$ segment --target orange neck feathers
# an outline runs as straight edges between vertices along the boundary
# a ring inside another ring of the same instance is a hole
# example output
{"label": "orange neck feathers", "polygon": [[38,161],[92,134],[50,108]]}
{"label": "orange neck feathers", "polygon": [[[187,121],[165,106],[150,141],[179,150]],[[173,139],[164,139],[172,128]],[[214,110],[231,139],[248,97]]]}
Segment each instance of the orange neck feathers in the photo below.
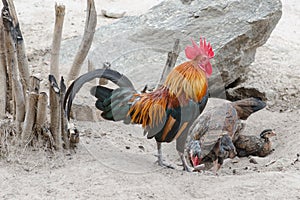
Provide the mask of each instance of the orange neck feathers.
{"label": "orange neck feathers", "polygon": [[176,95],[177,98],[185,98],[186,100],[191,99],[195,101],[195,102],[199,102],[205,95],[207,90],[208,85],[206,76],[204,71],[199,68],[200,67],[195,67],[196,64],[192,61],[188,61],[174,68],[167,77],[167,78],[164,84],[165,87],[168,88],[170,93]]}

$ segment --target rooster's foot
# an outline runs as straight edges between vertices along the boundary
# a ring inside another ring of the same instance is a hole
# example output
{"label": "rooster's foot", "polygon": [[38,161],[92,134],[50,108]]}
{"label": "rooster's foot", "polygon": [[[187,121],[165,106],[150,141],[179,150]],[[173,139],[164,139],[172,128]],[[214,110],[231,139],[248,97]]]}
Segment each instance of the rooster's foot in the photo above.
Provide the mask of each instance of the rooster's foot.
{"label": "rooster's foot", "polygon": [[176,168],[172,165],[168,163],[164,162],[163,158],[161,157],[163,156],[157,155],[158,159],[155,163],[157,163],[159,166],[168,168],[173,169],[174,169]]}

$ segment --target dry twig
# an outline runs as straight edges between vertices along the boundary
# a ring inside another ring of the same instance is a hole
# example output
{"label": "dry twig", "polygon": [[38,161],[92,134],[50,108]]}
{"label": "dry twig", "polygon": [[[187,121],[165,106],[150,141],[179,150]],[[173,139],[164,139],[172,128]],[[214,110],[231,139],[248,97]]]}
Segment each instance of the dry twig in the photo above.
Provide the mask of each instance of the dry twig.
{"label": "dry twig", "polygon": [[55,144],[55,148],[58,150],[60,150],[62,145],[61,140],[61,114],[60,95],[60,89],[58,85],[54,76],[53,75],[49,75],[50,89],[49,87],[50,101],[50,130],[53,136]]}
{"label": "dry twig", "polygon": [[13,113],[17,124],[17,128],[20,130],[21,123],[24,121],[25,113],[25,99],[22,85],[18,77],[17,58],[15,46],[16,36],[16,32],[12,22],[13,20],[10,14],[9,9],[8,7],[4,6],[2,13],[4,29],[4,34],[6,49],[6,54],[8,69],[7,68],[9,80],[12,87],[12,92],[11,92],[14,105]]}
{"label": "dry twig", "polygon": [[81,67],[88,53],[91,46],[95,31],[95,29],[97,22],[97,14],[95,9],[95,5],[93,0],[87,0],[87,11],[85,27],[83,38],[82,40],[78,51],[73,62],[71,69],[69,73],[68,80],[69,82],[73,80],[78,77],[79,73],[80,73]]}
{"label": "dry twig", "polygon": [[4,32],[3,28],[2,17],[0,19],[0,95],[1,93],[0,100],[0,120],[5,118],[6,114],[7,102],[6,96],[7,92],[7,75],[6,64],[5,49]]}
{"label": "dry twig", "polygon": [[63,24],[65,12],[65,6],[63,5],[59,5],[55,4],[55,8],[56,18],[55,23],[53,40],[52,44],[51,55],[50,70],[50,74],[54,75],[54,76],[57,80],[59,77],[59,56],[61,43]]}
{"label": "dry twig", "polygon": [[179,39],[176,39],[175,44],[174,42],[173,50],[170,52],[168,52],[168,57],[164,68],[159,82],[158,87],[162,85],[164,82],[166,78],[169,73],[174,67],[176,63],[180,50],[179,45]]}

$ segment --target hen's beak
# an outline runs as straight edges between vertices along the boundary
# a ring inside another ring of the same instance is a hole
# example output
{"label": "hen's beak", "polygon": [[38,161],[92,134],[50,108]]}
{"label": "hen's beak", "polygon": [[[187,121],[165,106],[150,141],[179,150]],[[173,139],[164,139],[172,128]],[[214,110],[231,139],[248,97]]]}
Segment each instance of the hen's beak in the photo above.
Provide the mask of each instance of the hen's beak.
{"label": "hen's beak", "polygon": [[190,157],[193,167],[200,165],[202,158],[201,159],[200,155],[195,154],[191,152],[190,155]]}

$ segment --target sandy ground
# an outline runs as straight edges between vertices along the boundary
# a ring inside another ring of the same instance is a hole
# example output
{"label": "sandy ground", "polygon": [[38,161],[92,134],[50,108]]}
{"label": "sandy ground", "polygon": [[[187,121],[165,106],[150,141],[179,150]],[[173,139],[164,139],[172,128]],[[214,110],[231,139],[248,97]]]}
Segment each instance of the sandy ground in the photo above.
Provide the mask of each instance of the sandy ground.
{"label": "sandy ground", "polygon": [[[59,153],[50,154],[40,149],[32,152],[11,149],[12,153],[7,159],[0,162],[0,199],[7,199],[243,199],[300,199],[300,162],[293,163],[300,151],[300,134],[298,130],[300,118],[299,88],[300,78],[300,60],[297,54],[300,50],[300,21],[300,4],[298,0],[283,0],[283,16],[267,43],[257,51],[256,60],[251,67],[251,76],[257,77],[255,84],[261,84],[268,92],[268,108],[253,115],[247,122],[246,133],[257,134],[265,128],[272,128],[277,132],[277,136],[273,140],[274,152],[266,158],[256,158],[259,164],[251,164],[247,158],[229,160],[222,166],[218,177],[207,173],[187,173],[182,171],[179,165],[175,170],[159,168],[155,163],[156,146],[154,140],[147,140],[142,133],[142,129],[138,126],[126,126],[121,123],[103,122],[78,122],[77,125],[81,133],[81,141],[75,153],[67,156]],[[54,1],[49,0],[39,1],[14,0],[19,17],[29,55],[41,55],[50,48],[54,22]],[[86,1],[65,0],[66,11],[63,38],[66,39],[81,35],[84,25]],[[122,11],[126,11],[128,15],[135,15],[143,13],[161,1],[115,0],[96,0],[97,10],[109,7]],[[180,163],[174,150],[174,144],[165,144],[163,149],[166,159],[175,165]],[[98,26],[115,22],[117,19],[109,19],[98,15]]]}

